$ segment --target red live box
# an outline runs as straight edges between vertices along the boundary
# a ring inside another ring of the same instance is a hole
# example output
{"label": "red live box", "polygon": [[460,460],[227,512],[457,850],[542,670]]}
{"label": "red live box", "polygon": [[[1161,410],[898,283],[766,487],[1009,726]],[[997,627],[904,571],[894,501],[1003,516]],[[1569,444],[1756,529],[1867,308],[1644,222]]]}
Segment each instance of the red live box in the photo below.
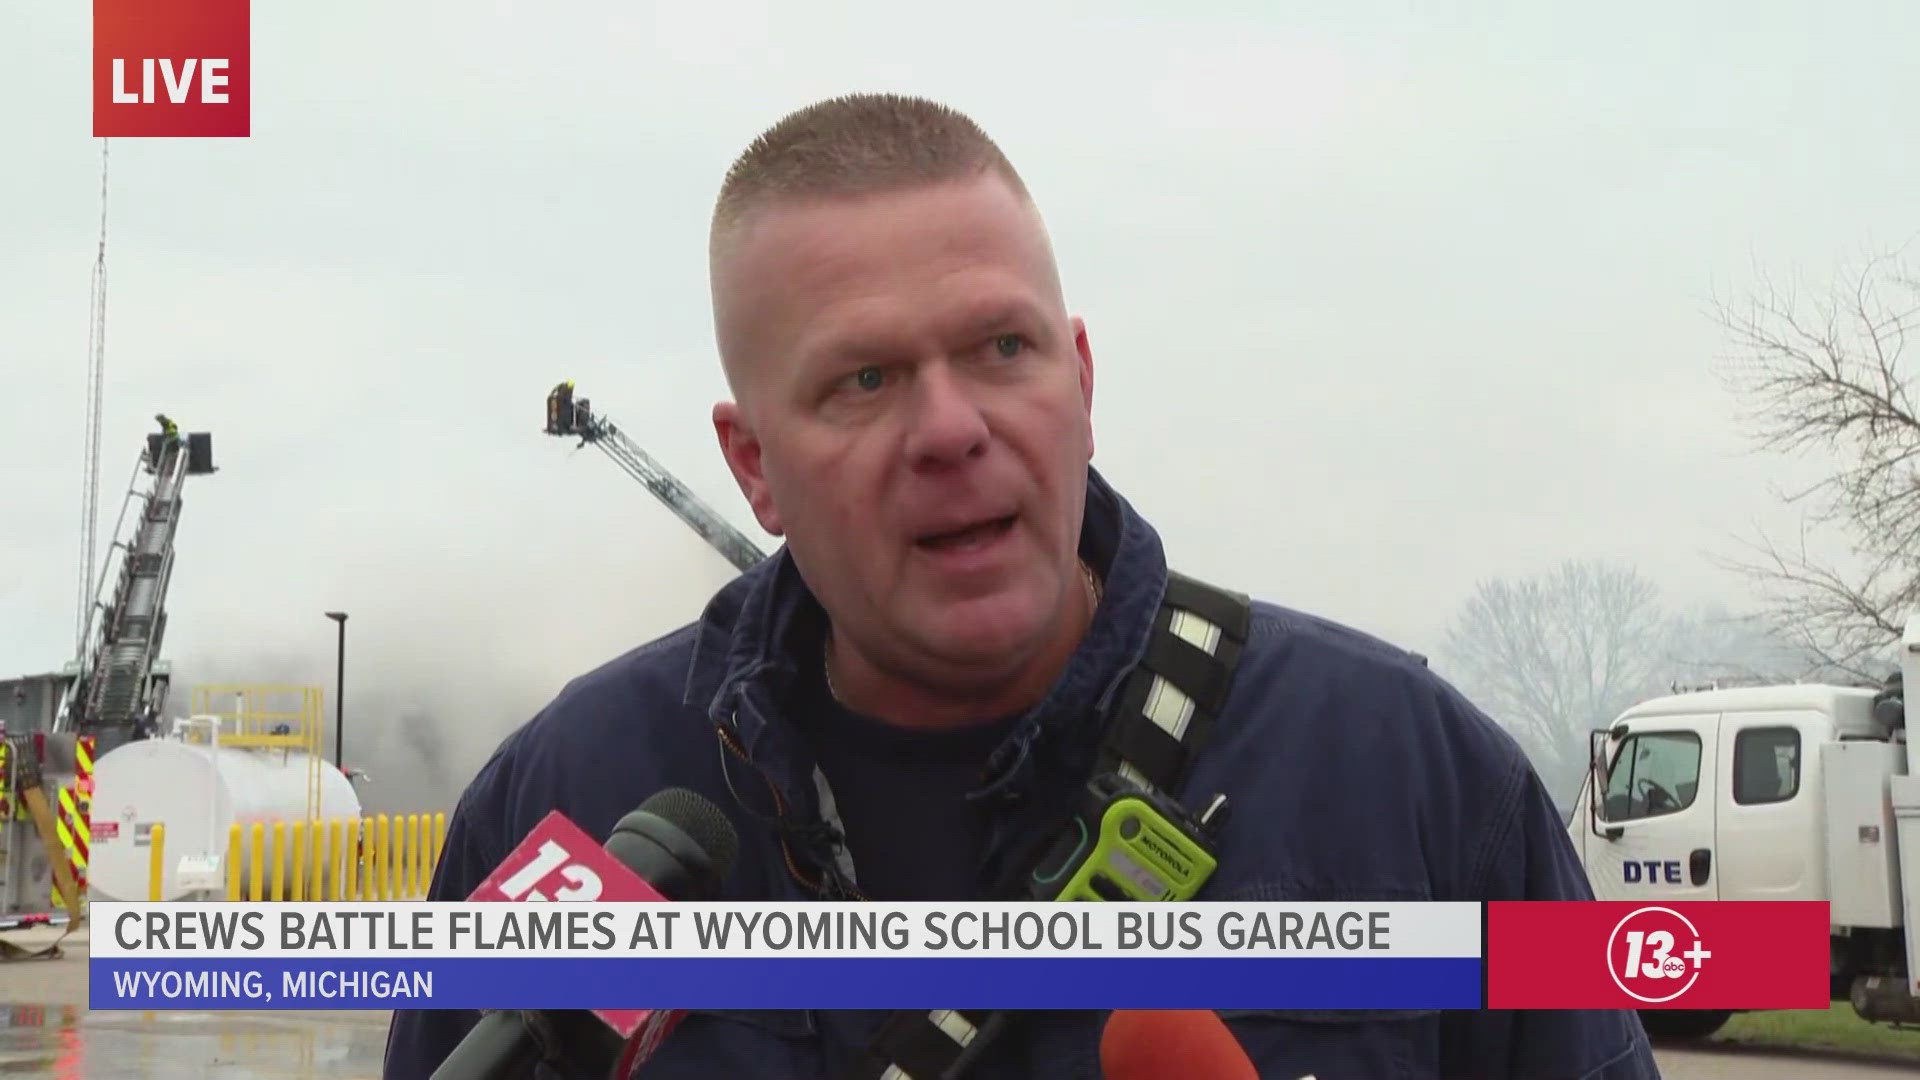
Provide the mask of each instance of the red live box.
{"label": "red live box", "polygon": [[1690,901],[1684,902],[1578,901],[1570,902],[1496,902],[1487,904],[1487,1007],[1493,1009],[1827,1009],[1830,1005],[1830,919],[1828,902],[1776,901]]}
{"label": "red live box", "polygon": [[94,0],[93,73],[94,137],[247,137],[250,131],[250,0]]}

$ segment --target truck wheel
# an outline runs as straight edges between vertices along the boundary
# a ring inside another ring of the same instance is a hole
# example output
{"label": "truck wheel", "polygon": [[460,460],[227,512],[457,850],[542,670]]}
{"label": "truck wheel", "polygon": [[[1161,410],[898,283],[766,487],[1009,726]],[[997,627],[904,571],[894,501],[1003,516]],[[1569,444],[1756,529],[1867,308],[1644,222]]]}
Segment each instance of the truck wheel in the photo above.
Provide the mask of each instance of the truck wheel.
{"label": "truck wheel", "polygon": [[1650,1038],[1659,1041],[1688,1041],[1705,1039],[1721,1028],[1731,1016],[1731,1011],[1677,1010],[1644,1010],[1638,1013]]}

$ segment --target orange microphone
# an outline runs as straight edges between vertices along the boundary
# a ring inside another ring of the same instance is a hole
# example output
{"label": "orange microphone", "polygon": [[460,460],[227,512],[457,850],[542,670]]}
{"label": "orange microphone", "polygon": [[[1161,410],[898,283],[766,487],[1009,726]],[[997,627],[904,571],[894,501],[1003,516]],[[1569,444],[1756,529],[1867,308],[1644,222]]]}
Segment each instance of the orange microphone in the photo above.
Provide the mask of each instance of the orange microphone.
{"label": "orange microphone", "polygon": [[1261,1080],[1257,1070],[1222,1019],[1211,1010],[1113,1010],[1104,1028],[1100,1045],[1101,1070],[1105,1080]]}

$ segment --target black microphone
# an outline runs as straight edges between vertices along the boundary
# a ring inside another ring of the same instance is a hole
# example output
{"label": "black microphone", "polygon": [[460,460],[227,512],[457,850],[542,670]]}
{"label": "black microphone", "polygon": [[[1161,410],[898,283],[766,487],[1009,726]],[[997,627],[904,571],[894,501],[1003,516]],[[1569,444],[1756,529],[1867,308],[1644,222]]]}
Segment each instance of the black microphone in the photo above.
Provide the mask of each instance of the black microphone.
{"label": "black microphone", "polygon": [[[738,856],[738,835],[722,811],[706,798],[682,788],[660,791],[619,820],[603,846],[605,852],[638,877],[638,881],[603,881],[602,901],[653,899],[652,893],[669,900],[703,901],[717,894]],[[531,1075],[546,1047],[569,1046],[569,1057],[591,1061],[600,1073],[610,1069],[621,1053],[632,1027],[649,1022],[644,1014],[626,1031],[615,1031],[606,1017],[585,1011],[504,1010],[486,1013],[434,1072],[430,1080],[518,1080]],[[503,863],[503,867],[523,863],[551,836],[548,829],[538,826]],[[477,890],[474,898],[499,898],[499,869]],[[558,818],[561,829],[579,834],[557,811],[549,819]]]}

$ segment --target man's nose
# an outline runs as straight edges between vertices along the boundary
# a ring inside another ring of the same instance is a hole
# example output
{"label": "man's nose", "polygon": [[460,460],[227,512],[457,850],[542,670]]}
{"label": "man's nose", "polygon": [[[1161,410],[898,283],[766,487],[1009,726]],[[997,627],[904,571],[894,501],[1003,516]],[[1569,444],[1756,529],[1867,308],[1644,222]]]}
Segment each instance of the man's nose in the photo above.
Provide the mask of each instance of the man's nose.
{"label": "man's nose", "polygon": [[909,456],[916,467],[939,467],[952,465],[984,453],[990,437],[985,417],[973,388],[944,364],[930,364],[922,368],[915,377],[913,391],[914,408],[908,440]]}

